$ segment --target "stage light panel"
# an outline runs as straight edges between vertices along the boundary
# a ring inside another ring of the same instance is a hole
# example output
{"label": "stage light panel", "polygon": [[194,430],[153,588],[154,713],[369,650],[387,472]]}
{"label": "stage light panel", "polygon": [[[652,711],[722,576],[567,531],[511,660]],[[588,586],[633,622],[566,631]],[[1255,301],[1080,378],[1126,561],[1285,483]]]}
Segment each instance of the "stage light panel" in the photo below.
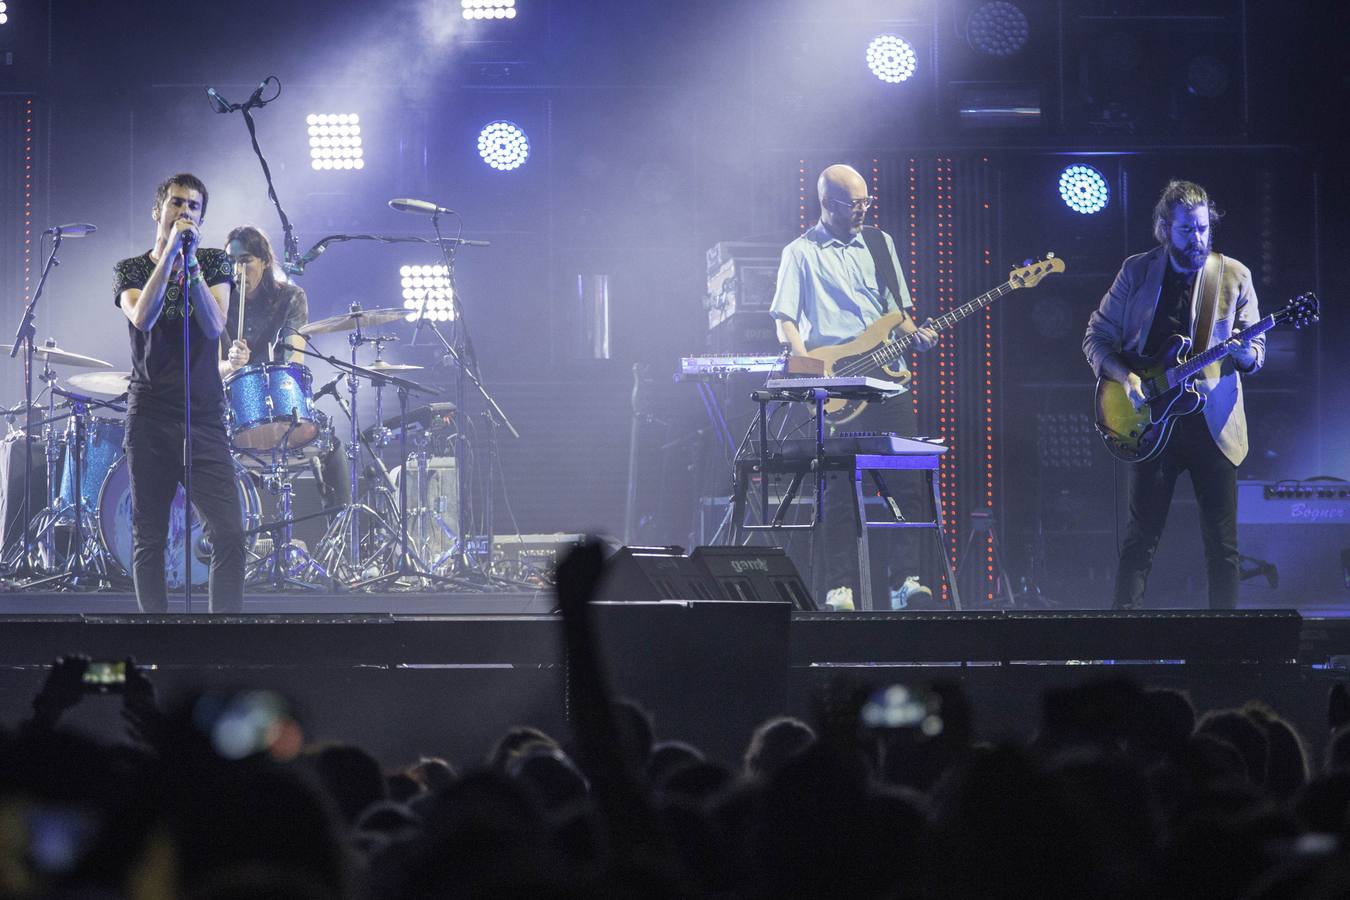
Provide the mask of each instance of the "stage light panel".
{"label": "stage light panel", "polygon": [[491,19],[514,19],[516,15],[516,5],[515,0],[461,0],[462,14],[463,18],[468,20]]}
{"label": "stage light panel", "polygon": [[866,61],[869,68],[876,77],[886,83],[896,84],[907,80],[915,74],[917,63],[917,56],[911,44],[902,37],[891,34],[881,34],[872,39],[866,50]]}
{"label": "stage light panel", "polygon": [[487,165],[500,171],[508,171],[518,168],[528,160],[530,149],[528,137],[520,127],[510,121],[498,120],[489,123],[481,129],[478,139],[478,148],[480,156]]}
{"label": "stage light panel", "polygon": [[358,170],[365,167],[359,115],[355,113],[310,113],[306,118],[311,161],[311,167],[315,170]]}
{"label": "stage light panel", "polygon": [[424,300],[426,305],[426,319],[437,322],[453,320],[454,314],[452,293],[446,265],[409,264],[401,266],[399,270],[404,308],[409,311],[405,319],[410,322],[417,322]]}
{"label": "stage light panel", "polygon": [[1028,20],[1024,12],[1016,5],[1006,0],[996,0],[983,4],[972,11],[967,22],[967,40],[973,49],[988,56],[1006,58],[1017,54],[1026,44],[1030,31]]}
{"label": "stage light panel", "polygon": [[1086,215],[1095,214],[1105,208],[1109,200],[1109,189],[1106,179],[1095,167],[1079,164],[1066,167],[1060,174],[1059,183],[1060,196],[1068,207],[1074,211]]}
{"label": "stage light panel", "polygon": [[8,21],[7,3],[2,0],[0,0],[0,25],[5,25]]}

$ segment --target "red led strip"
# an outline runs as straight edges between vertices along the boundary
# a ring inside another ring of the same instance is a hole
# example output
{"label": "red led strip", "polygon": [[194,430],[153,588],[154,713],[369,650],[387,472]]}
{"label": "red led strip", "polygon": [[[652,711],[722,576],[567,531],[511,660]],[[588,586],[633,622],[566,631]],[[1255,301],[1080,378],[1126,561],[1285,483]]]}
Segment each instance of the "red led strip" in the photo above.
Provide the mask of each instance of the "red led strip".
{"label": "red led strip", "polygon": [[807,188],[808,181],[807,164],[806,159],[799,159],[799,233],[803,233],[812,225],[808,220],[808,203],[809,199]]}
{"label": "red led strip", "polygon": [[[994,509],[994,445],[993,388],[994,382],[993,359],[993,328],[991,308],[986,307],[982,314],[984,335],[983,353],[984,381],[981,395],[984,431],[984,488],[986,507]],[[986,534],[986,570],[988,577],[986,600],[990,602],[995,600],[996,577],[993,532]],[[991,249],[987,241],[989,231],[985,230],[986,242],[982,252],[983,282],[993,283]],[[990,206],[987,190],[989,180],[987,176],[981,181],[985,196],[980,203],[987,217]],[[987,168],[989,162],[988,157],[983,157],[980,163]]]}
{"label": "red led strip", "polygon": [[[952,162],[950,158],[937,158],[935,167],[934,184],[935,188],[936,286],[937,310],[944,314],[954,308],[954,232]],[[956,373],[957,353],[947,341],[938,345],[937,379],[938,387],[938,432],[944,443],[950,445],[956,429]],[[952,511],[951,521],[959,521],[960,497],[957,488],[959,467],[955,455],[945,456],[939,470],[939,486],[945,503]],[[960,569],[959,540],[955,528],[947,532],[948,552],[953,569]],[[949,586],[944,586],[944,599],[950,599]]]}
{"label": "red led strip", "polygon": [[25,100],[24,123],[24,164],[23,183],[24,199],[23,222],[23,245],[24,291],[26,297],[31,291],[32,248],[31,241],[33,222],[32,200],[33,190],[33,122],[34,116],[33,99]]}

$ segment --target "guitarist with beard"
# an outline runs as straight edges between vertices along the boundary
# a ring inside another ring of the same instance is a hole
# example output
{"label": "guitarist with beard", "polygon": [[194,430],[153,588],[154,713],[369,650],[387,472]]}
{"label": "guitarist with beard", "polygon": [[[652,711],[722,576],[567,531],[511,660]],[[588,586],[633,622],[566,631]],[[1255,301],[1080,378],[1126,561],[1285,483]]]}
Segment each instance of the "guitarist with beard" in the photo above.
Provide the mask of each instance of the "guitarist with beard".
{"label": "guitarist with beard", "polygon": [[[821,211],[819,222],[783,249],[771,313],[776,321],[778,336],[794,356],[806,356],[812,349],[851,341],[884,315],[913,308],[891,237],[877,229],[864,227],[865,217],[873,201],[862,176],[848,165],[831,165],[820,174],[817,185]],[[832,608],[853,608],[858,576],[853,544],[852,509],[847,487],[839,477],[833,475],[826,496],[823,530],[813,544],[814,584],[828,586],[826,601]],[[906,393],[883,404],[872,404],[845,426],[848,431],[876,431],[914,435],[917,426],[912,395]],[[939,335],[930,327],[920,327],[906,314],[896,330],[897,335],[916,332],[915,348],[926,351],[936,344]],[[901,580],[916,570],[909,560],[893,560],[891,568]],[[911,580],[909,593],[917,592]]]}
{"label": "guitarist with beard", "polygon": [[1129,520],[1120,552],[1112,608],[1139,609],[1179,474],[1189,470],[1198,505],[1206,560],[1209,607],[1216,609],[1236,608],[1239,582],[1236,469],[1249,451],[1240,374],[1252,374],[1264,364],[1264,335],[1247,342],[1229,341],[1229,336],[1261,319],[1249,269],[1236,260],[1212,252],[1211,227],[1219,215],[1201,185],[1174,180],[1165,187],[1153,211],[1154,235],[1161,244],[1152,251],[1127,258],[1088,324],[1082,350],[1097,377],[1117,381],[1135,406],[1145,403],[1144,385],[1125,354],[1154,357],[1172,335],[1190,336],[1197,351],[1229,342],[1228,355],[1202,372],[1194,386],[1205,399],[1202,413],[1178,416],[1167,444],[1155,455],[1130,466],[1128,496]]}

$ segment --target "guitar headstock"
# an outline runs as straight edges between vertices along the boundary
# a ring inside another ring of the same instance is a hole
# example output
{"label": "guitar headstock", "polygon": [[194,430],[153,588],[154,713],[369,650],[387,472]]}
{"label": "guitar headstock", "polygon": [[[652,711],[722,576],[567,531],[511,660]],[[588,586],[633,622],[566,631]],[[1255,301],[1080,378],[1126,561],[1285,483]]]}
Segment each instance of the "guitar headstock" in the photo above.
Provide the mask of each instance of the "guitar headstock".
{"label": "guitar headstock", "polygon": [[1037,262],[1028,261],[1021,267],[1010,271],[1009,282],[1016,288],[1028,288],[1033,287],[1045,277],[1052,274],[1065,272],[1065,264],[1063,260],[1056,257],[1053,252],[1046,254],[1046,258]]}
{"label": "guitar headstock", "polygon": [[1291,299],[1286,304],[1276,315],[1277,320],[1291,325],[1296,329],[1317,323],[1320,317],[1320,305],[1316,296],[1311,292],[1306,292]]}

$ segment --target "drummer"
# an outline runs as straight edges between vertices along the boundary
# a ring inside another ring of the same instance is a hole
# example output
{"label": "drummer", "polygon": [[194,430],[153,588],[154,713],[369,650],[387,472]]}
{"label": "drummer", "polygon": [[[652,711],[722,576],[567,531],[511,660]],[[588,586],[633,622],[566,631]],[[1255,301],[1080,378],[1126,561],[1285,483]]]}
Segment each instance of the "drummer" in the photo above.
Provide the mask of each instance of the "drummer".
{"label": "drummer", "polygon": [[[231,288],[225,332],[221,336],[222,358],[219,363],[221,378],[225,379],[251,362],[303,362],[303,339],[295,332],[309,321],[306,291],[287,279],[278,267],[271,243],[265,232],[253,225],[242,225],[230,231],[226,240],[226,252],[233,263],[242,268],[244,281],[244,332],[241,339],[239,328],[240,299],[237,287]],[[318,473],[324,502],[328,507],[349,503],[350,490],[347,460],[341,444],[335,438],[323,457]]]}

